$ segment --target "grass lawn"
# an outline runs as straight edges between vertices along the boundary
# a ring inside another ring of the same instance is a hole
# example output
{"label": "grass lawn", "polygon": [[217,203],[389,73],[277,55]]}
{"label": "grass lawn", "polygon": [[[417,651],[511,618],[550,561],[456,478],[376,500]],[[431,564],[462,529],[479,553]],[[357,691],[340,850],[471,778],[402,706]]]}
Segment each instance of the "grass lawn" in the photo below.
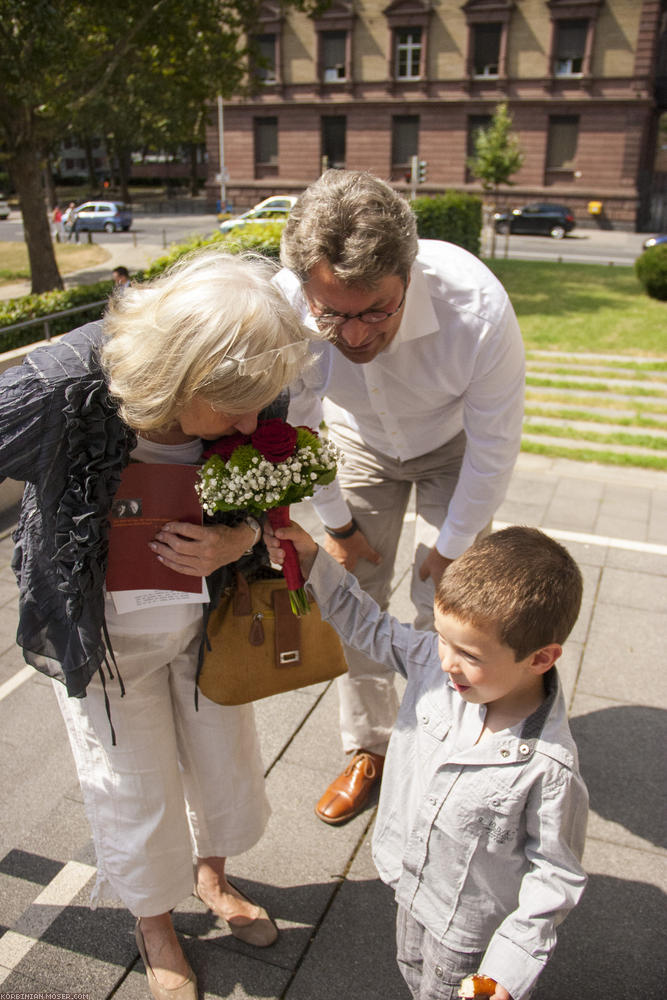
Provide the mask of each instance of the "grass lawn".
{"label": "grass lawn", "polygon": [[[56,259],[61,274],[67,274],[100,264],[109,259],[109,253],[97,244],[79,243],[55,244]],[[0,242],[0,284],[30,279],[30,272],[27,249],[24,242]]]}
{"label": "grass lawn", "polygon": [[495,259],[485,261],[507,289],[519,319],[526,350],[536,349],[641,355],[667,358],[667,303],[650,298],[643,290],[631,267],[587,264],[541,262]]}

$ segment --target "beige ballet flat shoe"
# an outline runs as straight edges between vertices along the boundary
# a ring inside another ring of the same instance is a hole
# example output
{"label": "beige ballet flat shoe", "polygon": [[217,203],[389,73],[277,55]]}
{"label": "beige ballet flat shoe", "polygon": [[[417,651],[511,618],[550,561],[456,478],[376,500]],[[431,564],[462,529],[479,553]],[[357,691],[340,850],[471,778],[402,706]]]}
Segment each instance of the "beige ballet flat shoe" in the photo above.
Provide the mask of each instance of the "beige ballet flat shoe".
{"label": "beige ballet flat shoe", "polygon": [[179,987],[169,989],[161,985],[156,978],[147,956],[143,935],[138,918],[135,927],[135,940],[141,957],[145,966],[149,989],[154,1000],[198,1000],[197,982],[195,974],[189,966],[189,976]]}
{"label": "beige ballet flat shoe", "polygon": [[[232,935],[250,945],[257,947],[269,947],[275,942],[278,936],[278,928],[265,909],[259,906],[259,915],[249,923],[241,925],[232,922],[223,916],[207,903],[201,895],[197,883],[194,884],[193,895],[201,900],[228,928]],[[248,897],[236,886],[229,882],[230,886],[235,889],[239,896],[256,906],[258,905]]]}

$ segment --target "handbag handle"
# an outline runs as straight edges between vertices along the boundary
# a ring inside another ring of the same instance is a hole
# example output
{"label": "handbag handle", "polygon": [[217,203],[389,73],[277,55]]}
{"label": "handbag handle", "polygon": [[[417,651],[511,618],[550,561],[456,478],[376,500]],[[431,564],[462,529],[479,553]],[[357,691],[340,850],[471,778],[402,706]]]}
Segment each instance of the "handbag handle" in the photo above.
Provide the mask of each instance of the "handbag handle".
{"label": "handbag handle", "polygon": [[252,614],[252,603],[250,589],[247,579],[238,569],[236,572],[236,583],[233,596],[233,614],[236,616],[246,616]]}

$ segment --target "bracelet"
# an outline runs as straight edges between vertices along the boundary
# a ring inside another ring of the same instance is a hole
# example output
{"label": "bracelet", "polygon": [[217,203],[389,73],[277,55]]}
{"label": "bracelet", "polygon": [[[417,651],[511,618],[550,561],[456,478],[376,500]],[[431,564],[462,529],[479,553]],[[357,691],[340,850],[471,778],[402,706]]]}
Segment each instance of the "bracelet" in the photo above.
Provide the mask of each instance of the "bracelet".
{"label": "bracelet", "polygon": [[254,547],[258,542],[262,536],[262,527],[258,520],[252,516],[249,515],[244,518],[243,523],[255,531],[255,537],[249,548],[245,550],[244,555],[248,555],[252,553]]}
{"label": "bracelet", "polygon": [[352,536],[355,532],[359,530],[356,520],[352,516],[351,521],[351,526],[343,530],[339,530],[333,529],[323,524],[324,531],[330,536],[336,539],[346,539]]}

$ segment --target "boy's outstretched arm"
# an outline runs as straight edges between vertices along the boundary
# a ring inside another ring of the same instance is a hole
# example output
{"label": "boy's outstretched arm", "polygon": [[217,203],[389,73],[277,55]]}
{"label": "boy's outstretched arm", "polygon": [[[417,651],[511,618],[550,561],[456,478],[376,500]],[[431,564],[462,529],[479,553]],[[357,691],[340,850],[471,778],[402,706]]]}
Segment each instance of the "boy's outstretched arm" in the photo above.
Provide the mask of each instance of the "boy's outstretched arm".
{"label": "boy's outstretched arm", "polygon": [[285,528],[279,528],[274,531],[267,520],[264,529],[264,539],[271,561],[278,565],[282,565],[285,553],[279,542],[284,539],[292,542],[296,550],[304,578],[308,578],[318,551],[318,546],[314,539],[302,528],[296,523],[291,521],[289,526]]}

